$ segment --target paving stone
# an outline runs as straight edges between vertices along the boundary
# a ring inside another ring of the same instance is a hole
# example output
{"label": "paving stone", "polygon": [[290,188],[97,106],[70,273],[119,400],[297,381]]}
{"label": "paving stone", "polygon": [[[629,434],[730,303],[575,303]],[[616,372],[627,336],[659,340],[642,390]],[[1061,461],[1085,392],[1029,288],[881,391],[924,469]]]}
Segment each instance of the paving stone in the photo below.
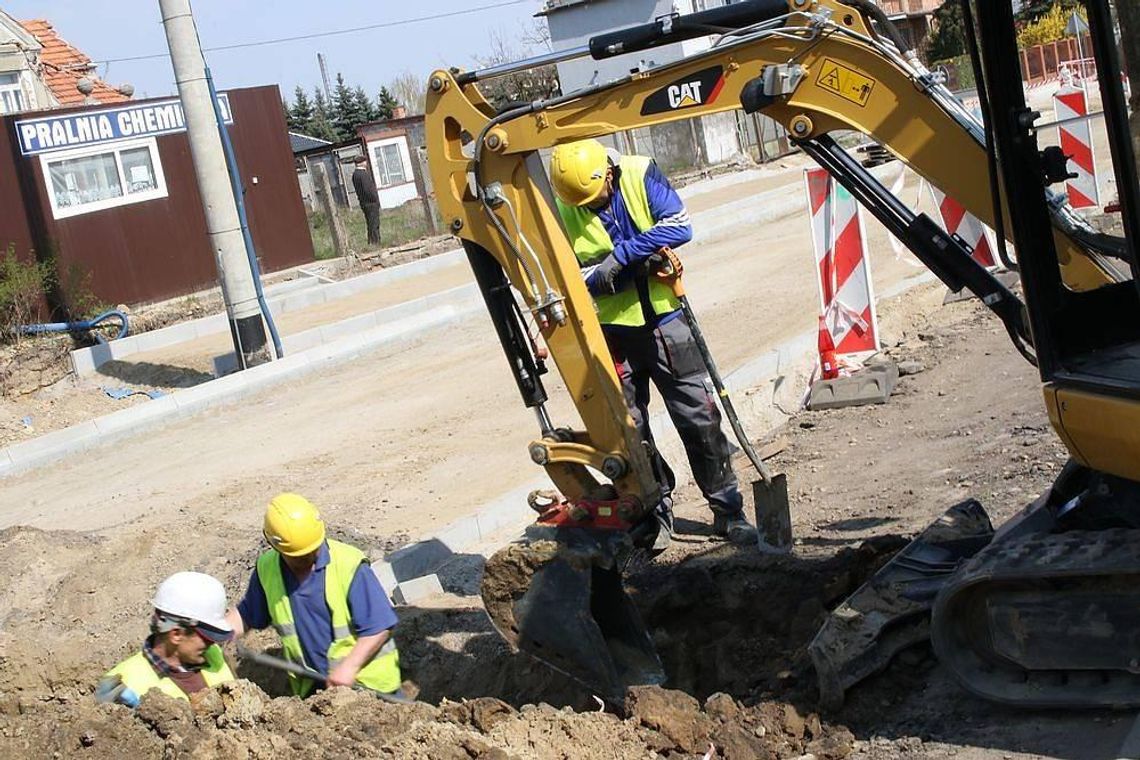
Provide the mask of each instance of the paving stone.
{"label": "paving stone", "polygon": [[843,408],[874,403],[885,403],[889,398],[897,382],[899,374],[898,366],[893,363],[873,365],[849,377],[842,377],[830,380],[819,380],[812,384],[807,407],[811,411]]}
{"label": "paving stone", "polygon": [[411,605],[431,597],[443,594],[444,590],[436,574],[431,574],[400,582],[396,587],[392,595],[395,603],[401,605]]}

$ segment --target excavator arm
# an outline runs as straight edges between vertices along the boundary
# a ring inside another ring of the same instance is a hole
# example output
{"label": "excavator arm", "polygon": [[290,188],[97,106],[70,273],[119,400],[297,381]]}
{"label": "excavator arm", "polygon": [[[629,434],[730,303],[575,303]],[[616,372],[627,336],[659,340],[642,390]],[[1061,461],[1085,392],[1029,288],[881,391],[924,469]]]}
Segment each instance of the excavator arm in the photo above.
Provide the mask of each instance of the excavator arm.
{"label": "excavator arm", "polygon": [[[907,51],[879,9],[866,0],[750,0],[695,14],[669,17],[593,39],[587,50],[543,57],[542,64],[583,53],[602,58],[715,33],[716,39],[705,52],[549,100],[517,104],[498,111],[480,94],[479,81],[514,70],[509,65],[482,72],[436,71],[430,78],[426,112],[430,170],[440,212],[465,247],[527,406],[535,409],[540,433],[529,446],[530,459],[543,467],[565,500],[534,500],[540,516],[523,543],[506,548],[488,563],[483,589],[489,615],[506,640],[617,700],[627,685],[664,679],[650,640],[620,584],[620,558],[655,524],[651,517],[661,498],[646,448],[629,415],[595,310],[557,213],[540,151],[567,142],[743,108],[776,119],[800,147],[822,164],[951,288],[969,287],[999,316],[1022,353],[1033,359],[1032,341],[1022,302],[970,257],[968,249],[927,217],[909,210],[836,143],[832,134],[855,130],[873,139],[984,222],[1009,232],[1011,226],[1004,196],[995,200],[982,124]],[[1087,225],[1057,197],[1051,197],[1052,236],[1065,289],[1091,292],[1126,278]],[[529,342],[530,321],[537,326],[581,419],[582,429],[555,426],[545,408],[540,352]]]}
{"label": "excavator arm", "polygon": [[[747,22],[705,53],[549,101],[530,102],[497,114],[478,90],[479,73],[437,71],[431,76],[427,107],[431,174],[441,212],[458,238],[494,259],[537,322],[589,436],[556,441],[545,431],[529,450],[567,497],[582,497],[595,485],[581,474],[582,467],[604,472],[618,489],[653,507],[656,487],[622,399],[615,374],[575,258],[557,216],[539,152],[556,144],[747,107],[778,120],[815,157],[839,155],[827,135],[854,129],[883,144],[905,164],[993,226],[995,214],[982,130],[978,120],[917,63],[877,36],[860,7],[829,0],[807,3],[756,0],[724,7],[735,9],[737,23]],[[1075,290],[1090,290],[1120,278],[1109,260],[1081,240],[1090,231],[1063,206],[1058,206],[1053,225],[1066,285]],[[937,262],[923,251],[915,251],[957,290],[966,271],[979,287],[985,282],[987,302],[998,290],[980,268],[947,255]],[[643,44],[655,38],[639,27],[626,35]],[[603,53],[618,43],[603,38],[596,46]],[[877,215],[886,204],[868,200],[868,208]],[[1006,304],[1017,304],[1008,290],[1000,295]],[[714,22],[695,24],[704,34]],[[917,215],[903,215],[904,227]],[[1017,321],[1016,308],[1005,317]],[[924,224],[927,237],[937,232]]]}

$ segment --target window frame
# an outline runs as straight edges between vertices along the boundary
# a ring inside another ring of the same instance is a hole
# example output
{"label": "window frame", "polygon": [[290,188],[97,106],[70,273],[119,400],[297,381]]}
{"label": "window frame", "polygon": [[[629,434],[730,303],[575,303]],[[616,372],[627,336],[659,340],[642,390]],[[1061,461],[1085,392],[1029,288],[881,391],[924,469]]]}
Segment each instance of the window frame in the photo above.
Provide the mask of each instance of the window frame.
{"label": "window frame", "polygon": [[[19,106],[16,110],[6,110],[0,106],[0,114],[6,115],[11,114],[17,114],[26,111],[29,105],[26,101],[23,85],[23,78],[20,72],[16,71],[4,71],[0,73],[0,77],[6,76],[10,76],[14,77],[15,81],[10,83],[0,83],[0,96],[9,92],[14,93],[17,102]],[[0,103],[2,103],[2,97],[0,97]]]}
{"label": "window frame", "polygon": [[[410,165],[410,156],[407,152],[407,140],[405,136],[386,138],[370,143],[369,147],[373,164],[375,168],[374,177],[377,183],[378,190],[387,190],[415,183],[414,171]],[[388,163],[384,156],[384,150],[388,147],[393,147],[396,151],[402,181],[398,182],[386,183],[390,175],[388,168]]]}
{"label": "window frame", "polygon": [[[42,153],[39,157],[46,191],[54,220],[58,220],[167,197],[169,194],[156,137],[102,143],[71,149]],[[58,207],[49,165],[60,161],[103,155],[113,153],[122,194],[116,197],[72,206]],[[122,152],[146,147],[149,151],[154,170],[155,188],[147,191],[132,193],[128,191],[129,181],[123,166]]]}

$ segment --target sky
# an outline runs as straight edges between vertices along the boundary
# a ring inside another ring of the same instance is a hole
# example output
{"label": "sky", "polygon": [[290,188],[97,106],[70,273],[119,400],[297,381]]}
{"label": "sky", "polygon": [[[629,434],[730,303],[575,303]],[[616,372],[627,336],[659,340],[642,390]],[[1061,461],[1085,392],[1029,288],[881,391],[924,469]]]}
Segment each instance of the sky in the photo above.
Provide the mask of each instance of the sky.
{"label": "sky", "polygon": [[[204,48],[326,32],[483,8],[464,15],[307,40],[205,53],[218,89],[277,83],[284,96],[291,99],[296,84],[311,92],[321,82],[316,53],[323,53],[334,85],[336,72],[342,72],[349,86],[362,85],[371,96],[401,73],[408,70],[425,80],[433,69],[445,66],[474,67],[473,56],[487,53],[491,47],[489,36],[496,33],[508,40],[517,40],[542,5],[541,0],[419,0],[415,2],[349,0],[192,0],[193,12]],[[113,60],[167,52],[158,0],[0,0],[0,9],[19,20],[42,18],[49,20],[63,38],[100,63],[98,74],[111,85],[134,84],[136,98],[166,95],[177,92],[168,58],[133,61]]]}

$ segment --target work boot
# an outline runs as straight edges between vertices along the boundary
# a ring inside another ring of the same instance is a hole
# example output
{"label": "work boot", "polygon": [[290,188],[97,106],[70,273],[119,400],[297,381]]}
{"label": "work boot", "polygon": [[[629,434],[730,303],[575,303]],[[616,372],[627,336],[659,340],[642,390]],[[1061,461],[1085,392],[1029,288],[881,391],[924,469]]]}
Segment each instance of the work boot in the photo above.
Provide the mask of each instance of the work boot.
{"label": "work boot", "polygon": [[737,544],[756,544],[758,540],[758,531],[746,518],[742,511],[732,515],[715,514],[712,532],[716,535],[727,538],[731,542]]}

